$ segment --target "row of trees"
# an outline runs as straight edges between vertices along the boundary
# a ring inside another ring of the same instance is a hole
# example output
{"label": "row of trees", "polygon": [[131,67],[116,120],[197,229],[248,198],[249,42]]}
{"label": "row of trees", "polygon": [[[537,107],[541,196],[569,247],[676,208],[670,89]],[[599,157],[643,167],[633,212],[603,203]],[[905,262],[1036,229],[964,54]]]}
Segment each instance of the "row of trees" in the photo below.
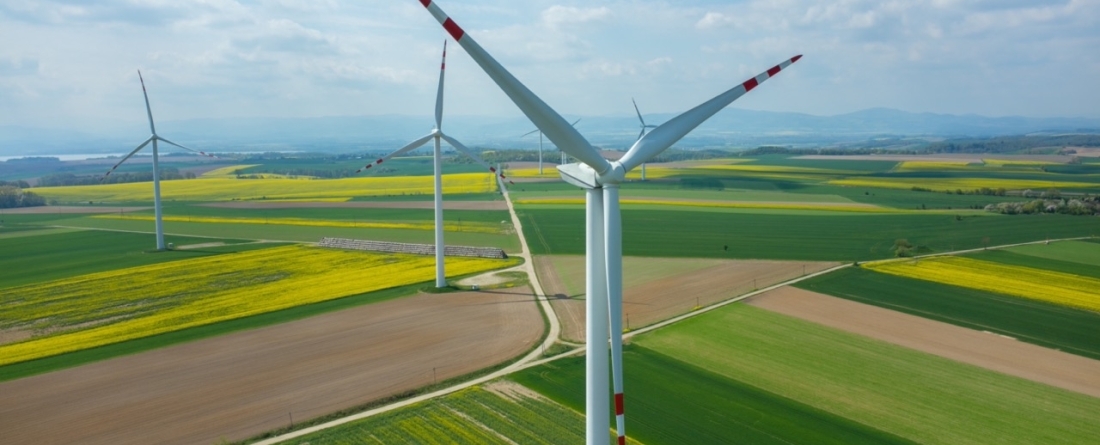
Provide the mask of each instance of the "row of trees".
{"label": "row of trees", "polygon": [[1078,199],[1038,199],[1021,202],[1008,202],[986,205],[985,210],[991,212],[1012,215],[1024,214],[1055,213],[1074,215],[1100,215],[1100,197],[1086,197]]}
{"label": "row of trees", "polygon": [[46,201],[44,197],[31,192],[24,191],[19,184],[27,184],[22,181],[12,182],[0,181],[0,208],[8,208],[31,207],[42,206],[46,205]]}
{"label": "row of trees", "polygon": [[[149,182],[153,180],[153,173],[149,172],[134,172],[116,173],[108,176],[104,182],[102,175],[77,175],[70,173],[62,173],[46,175],[39,178],[37,182],[38,187],[94,185],[105,183],[118,183]],[[192,172],[181,173],[177,168],[171,167],[161,168],[160,180],[169,180],[192,179],[198,177]]]}

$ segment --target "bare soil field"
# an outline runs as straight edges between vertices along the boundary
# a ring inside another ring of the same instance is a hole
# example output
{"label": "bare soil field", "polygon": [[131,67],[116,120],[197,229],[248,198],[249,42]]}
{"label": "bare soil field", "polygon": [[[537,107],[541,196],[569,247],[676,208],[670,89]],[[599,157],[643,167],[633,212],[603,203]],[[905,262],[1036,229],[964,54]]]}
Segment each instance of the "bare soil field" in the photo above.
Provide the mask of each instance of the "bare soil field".
{"label": "bare soil field", "polygon": [[938,162],[960,162],[979,163],[986,159],[1068,163],[1073,157],[1062,155],[1022,155],[972,154],[935,154],[933,155],[806,155],[794,157],[798,159],[817,160],[859,160],[882,161],[915,161]]}
{"label": "bare soil field", "polygon": [[28,207],[9,209],[4,209],[2,214],[80,214],[103,213],[122,213],[140,211],[152,209],[152,207],[118,207],[96,206],[41,206],[39,207]]}
{"label": "bare soil field", "polygon": [[1100,157],[1100,148],[1090,147],[1066,147],[1076,151],[1076,156],[1089,157]]}
{"label": "bare soil field", "polygon": [[[379,208],[402,209],[433,209],[435,204],[431,201],[404,201],[382,202],[268,202],[244,201],[242,202],[225,202],[202,204],[209,207],[249,209],[282,209],[305,208]],[[503,200],[489,201],[449,201],[443,200],[444,210],[508,210],[507,205]]]}
{"label": "bare soil field", "polygon": [[222,439],[239,440],[276,428],[390,396],[509,360],[532,348],[541,337],[544,323],[528,287],[498,291],[421,295],[372,304],[310,318],[194,342],[41,375],[0,383],[0,442],[34,444],[112,444],[125,443],[172,444],[213,443]]}
{"label": "bare soil field", "polygon": [[1100,398],[1100,361],[1090,359],[1018,341],[998,335],[965,328],[788,286],[744,300],[748,304],[849,332],[862,335],[969,364]]}
{"label": "bare soil field", "polygon": [[[636,329],[689,312],[700,306],[705,306],[796,277],[833,267],[837,263],[817,262],[659,258],[640,258],[626,257],[624,263],[623,327]],[[585,301],[577,292],[583,293],[584,271],[584,256],[564,256],[550,257],[535,257],[535,266],[541,282],[562,324],[562,337],[570,341],[583,342],[585,327]]]}

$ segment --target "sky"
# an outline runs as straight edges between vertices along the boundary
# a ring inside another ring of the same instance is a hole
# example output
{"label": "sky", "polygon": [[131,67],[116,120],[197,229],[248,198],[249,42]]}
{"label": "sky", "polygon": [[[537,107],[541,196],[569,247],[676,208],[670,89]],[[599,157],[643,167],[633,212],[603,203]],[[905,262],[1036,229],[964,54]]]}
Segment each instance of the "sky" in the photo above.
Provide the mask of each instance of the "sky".
{"label": "sky", "polygon": [[[436,3],[518,78],[564,116],[631,114],[633,97],[646,114],[683,111],[798,53],[805,58],[733,105],[745,109],[835,115],[876,107],[931,113],[1043,117],[1100,117],[1100,0],[923,0],[569,1],[440,0]],[[84,130],[145,121],[137,70],[142,71],[157,120],[210,118],[393,115],[432,115],[442,44],[449,37],[417,0],[0,0],[0,125]],[[520,113],[465,53],[451,41],[447,63],[446,114],[516,116]]]}

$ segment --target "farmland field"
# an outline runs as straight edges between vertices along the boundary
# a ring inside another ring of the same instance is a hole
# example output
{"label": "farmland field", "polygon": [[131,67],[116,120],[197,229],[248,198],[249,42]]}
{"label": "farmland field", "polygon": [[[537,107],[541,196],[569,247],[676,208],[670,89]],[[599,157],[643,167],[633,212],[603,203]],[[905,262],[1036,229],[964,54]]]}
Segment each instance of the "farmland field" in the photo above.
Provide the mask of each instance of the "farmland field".
{"label": "farmland field", "polygon": [[[349,199],[360,196],[368,196],[433,194],[432,176],[413,176],[409,177],[362,177],[326,180],[282,179],[235,179],[223,178],[165,181],[161,185],[162,200],[198,201],[263,200],[306,200],[328,198]],[[34,192],[52,200],[63,202],[128,202],[149,200],[152,192],[150,183],[127,183],[90,186],[52,187],[33,188]],[[443,176],[444,193],[486,193],[498,189],[493,175],[486,173],[463,173]]]}
{"label": "farmland field", "polygon": [[[1018,252],[1037,252],[1033,250],[1018,250],[1014,248],[1007,249],[996,249],[967,254],[964,256],[976,259],[1009,265],[1061,272],[1076,275],[1100,279],[1100,265],[1087,264],[1077,261],[1070,261],[1065,259],[1075,259],[1070,252],[1064,257],[1056,257],[1061,251],[1068,250],[1073,251],[1079,249],[1070,249],[1058,248],[1047,250],[1037,250],[1042,256],[1020,253]],[[1049,246],[1072,243],[1083,246],[1098,246],[1095,250],[1100,251],[1100,245],[1077,241],[1056,242]],[[1031,247],[1036,246],[1049,247],[1040,245],[1019,246],[1022,247]],[[1052,255],[1056,258],[1048,258]]]}
{"label": "farmland field", "polygon": [[582,414],[516,385],[504,381],[464,390],[435,400],[421,403],[299,438],[294,443],[303,443],[452,444],[573,444],[584,442],[584,418]]}
{"label": "farmland field", "polygon": [[[180,246],[214,242],[228,243],[224,246],[165,252],[153,252],[156,244],[154,235],[92,230],[71,230],[41,229],[31,226],[17,233],[28,235],[38,232],[46,232],[33,236],[9,237],[0,239],[0,288],[4,288],[123,268],[271,247],[263,244],[242,244],[239,240],[225,239],[195,238],[179,236],[167,236],[166,241]],[[8,233],[10,229],[4,228],[0,233]]]}
{"label": "farmland field", "polygon": [[1018,246],[1006,250],[1010,252],[1045,259],[1076,263],[1084,265],[1100,267],[1100,246],[1082,241],[1068,241],[1041,245]]}
{"label": "farmland field", "polygon": [[[28,337],[0,346],[0,366],[123,341],[371,291],[430,280],[434,272],[434,257],[384,255],[297,246],[287,246],[226,255],[185,260],[96,273],[0,290],[0,330],[26,333]],[[447,271],[454,276],[498,268],[516,262],[466,258],[450,258]],[[366,281],[361,277],[378,277]]]}
{"label": "farmland field", "polygon": [[[1100,432],[1100,399],[1005,375],[743,305],[731,305],[634,339],[634,343],[734,381],[751,383],[755,387],[828,412],[919,443],[964,445],[979,444],[1091,443]],[[642,389],[643,385],[626,382],[626,394]],[[691,400],[680,399],[681,409],[692,406]],[[627,399],[628,420],[632,405]],[[665,380],[679,380],[662,375]]]}
{"label": "farmland field", "polygon": [[[649,445],[750,443],[755,444],[908,444],[912,442],[760,388],[690,364],[648,348],[629,345],[624,351],[625,410],[627,436]],[[511,378],[571,408],[584,411],[584,356],[560,360],[515,374]]]}
{"label": "farmland field", "polygon": [[[916,246],[925,246],[932,252],[982,247],[985,241],[1000,244],[1040,240],[1048,236],[1054,238],[1087,236],[1100,230],[1095,219],[1060,215],[1047,215],[1035,217],[1009,217],[996,215],[970,216],[958,219],[951,215],[796,215],[704,212],[683,210],[675,211],[647,211],[623,208],[623,251],[627,256],[786,259],[825,261],[859,261],[891,257],[895,239],[906,239]],[[546,209],[518,206],[517,211],[534,254],[584,254],[584,209]],[[1043,223],[1044,233],[1035,233],[1034,226]]]}
{"label": "farmland field", "polygon": [[1009,336],[1019,340],[1100,360],[1100,314],[1093,312],[995,293],[873,272],[862,268],[847,268],[842,270],[800,282],[796,287],[978,330],[983,330]]}
{"label": "farmland field", "polygon": [[[377,229],[358,227],[326,227],[262,224],[214,224],[179,221],[164,221],[166,233],[194,236],[215,237],[232,237],[242,239],[257,239],[302,242],[316,242],[325,237],[335,237],[429,244],[434,242],[434,232],[429,230],[391,229]],[[514,252],[519,250],[517,237],[513,234],[492,234],[472,232],[447,232],[445,239],[448,244],[473,246],[498,247],[508,252]],[[121,230],[143,232],[153,232],[152,223],[141,221],[115,220],[86,217],[67,220],[62,223],[67,226],[111,230]]]}
{"label": "farmland field", "polygon": [[345,307],[339,310],[238,331],[0,383],[0,427],[5,443],[110,445],[119,443],[208,444],[241,440],[275,429],[366,404],[384,403],[387,398],[403,398],[418,389],[504,363],[531,350],[546,330],[528,287],[487,292],[424,293]]}
{"label": "farmland field", "polygon": [[1059,272],[978,260],[970,258],[948,256],[912,261],[900,261],[867,263],[864,267],[877,272],[918,279],[1041,301],[1082,309],[1100,312],[1100,279]]}
{"label": "farmland field", "polygon": [[[760,260],[732,260],[701,258],[671,258],[625,257],[623,261],[623,326],[627,329],[637,329],[728,299],[787,280],[835,266],[837,263]],[[540,256],[534,260],[545,292],[556,297],[551,302],[562,325],[562,339],[585,342],[585,307],[584,294],[585,260],[584,256]]]}

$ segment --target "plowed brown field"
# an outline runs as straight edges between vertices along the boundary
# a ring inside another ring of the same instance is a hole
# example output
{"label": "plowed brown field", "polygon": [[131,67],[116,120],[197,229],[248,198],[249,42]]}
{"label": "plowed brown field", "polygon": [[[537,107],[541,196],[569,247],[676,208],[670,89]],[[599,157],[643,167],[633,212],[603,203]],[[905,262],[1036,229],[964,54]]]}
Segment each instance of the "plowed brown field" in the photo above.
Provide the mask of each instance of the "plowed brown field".
{"label": "plowed brown field", "polygon": [[[689,312],[698,306],[705,306],[803,275],[833,267],[837,263],[754,260],[712,260],[665,258],[625,258],[624,265],[623,327],[635,329],[671,318]],[[579,284],[584,282],[584,257],[558,257],[536,257],[535,264],[542,284],[562,324],[562,338],[583,343],[585,327],[585,301],[577,295]]]}
{"label": "plowed brown field", "polygon": [[544,325],[529,288],[518,288],[505,291],[421,295],[368,305],[273,326],[240,332],[22,379],[0,383],[0,442],[15,444],[173,444],[212,443],[222,439],[239,440],[296,422],[352,407],[506,361],[535,346],[542,334]]}

